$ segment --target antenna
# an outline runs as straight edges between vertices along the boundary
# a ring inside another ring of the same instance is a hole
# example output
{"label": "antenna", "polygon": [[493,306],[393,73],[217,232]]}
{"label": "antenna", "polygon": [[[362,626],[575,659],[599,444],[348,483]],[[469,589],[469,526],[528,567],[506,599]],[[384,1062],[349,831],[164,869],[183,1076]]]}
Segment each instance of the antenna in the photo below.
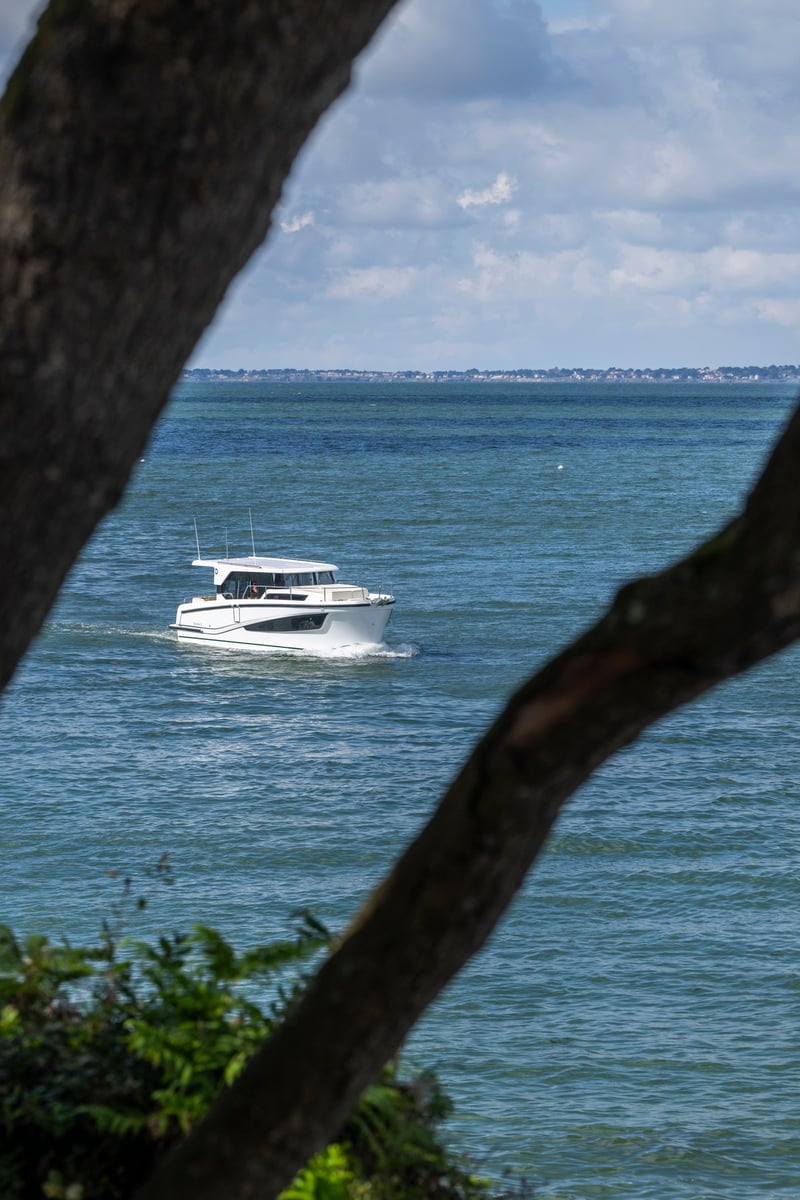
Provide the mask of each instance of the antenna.
{"label": "antenna", "polygon": [[194,527],[196,540],[197,554],[199,560],[202,557],[200,549],[199,537],[198,532],[197,521],[194,517]]}
{"label": "antenna", "polygon": [[226,545],[226,558],[230,557],[229,549],[228,534],[228,530],[227,525],[225,529]]}
{"label": "antenna", "polygon": [[252,552],[254,559],[256,556],[253,527],[252,513],[252,509],[249,509],[250,528],[251,536]]}

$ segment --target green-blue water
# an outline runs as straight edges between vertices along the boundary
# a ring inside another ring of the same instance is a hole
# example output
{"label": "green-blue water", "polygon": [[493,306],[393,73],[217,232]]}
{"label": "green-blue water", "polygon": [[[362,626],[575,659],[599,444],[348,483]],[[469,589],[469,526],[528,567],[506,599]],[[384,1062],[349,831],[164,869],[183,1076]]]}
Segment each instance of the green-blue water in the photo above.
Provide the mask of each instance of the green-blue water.
{"label": "green-blue water", "polygon": [[[182,927],[201,917],[244,942],[284,930],[290,910],[305,904],[339,928],[419,826],[471,744],[512,687],[599,614],[620,582],[665,564],[732,514],[792,402],[789,390],[763,386],[282,385],[214,384],[181,387],[118,509],[97,533],[0,710],[3,909],[16,927],[90,937],[111,897],[107,870],[140,872],[168,850],[178,882],[149,912],[153,926]],[[798,970],[798,654],[791,652],[666,721],[610,764],[574,799],[526,887],[490,945],[450,988],[411,1040],[409,1057],[436,1066],[458,1102],[452,1134],[487,1170],[527,1175],[539,1200],[683,1200],[795,1198],[800,1192],[800,974]],[[179,600],[208,586],[206,575],[190,567],[197,518],[203,553],[250,550],[248,509],[252,509],[257,551],[336,561],[346,581],[392,588],[398,598],[384,653],[364,659],[302,660],[177,645],[167,628]]]}

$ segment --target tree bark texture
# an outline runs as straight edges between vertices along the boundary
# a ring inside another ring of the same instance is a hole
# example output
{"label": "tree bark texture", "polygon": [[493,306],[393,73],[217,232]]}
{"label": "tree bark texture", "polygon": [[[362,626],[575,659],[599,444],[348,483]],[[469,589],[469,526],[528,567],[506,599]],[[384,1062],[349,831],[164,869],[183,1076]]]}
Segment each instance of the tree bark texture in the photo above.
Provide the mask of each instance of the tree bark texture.
{"label": "tree bark texture", "polygon": [[365,1087],[399,1046],[418,1017],[488,936],[523,881],[564,802],[599,765],[658,718],[797,639],[800,629],[800,491],[795,484],[800,454],[800,415],[795,414],[740,517],[674,568],[624,587],[603,619],[523,686],[474,750],[429,823],[375,894],[284,1026],[256,1054],[241,1077],[142,1193],[142,1200],[270,1198],[289,1183],[295,1171],[335,1133]]}
{"label": "tree bark texture", "polygon": [[216,310],[232,278],[263,239],[290,165],[318,118],[348,83],[352,59],[368,41],[395,0],[92,0],[52,0],[0,103],[0,514],[0,556],[16,583],[0,590],[0,687],[4,686],[54,600],[64,576],[94,528],[118,499],[183,364]]}
{"label": "tree bark texture", "polygon": [[[0,548],[20,585],[0,591],[0,683],[7,682],[83,543],[120,494],[178,372],[237,271],[263,237],[293,158],[316,119],[347,82],[350,63],[392,4],[386,0],[53,0],[0,105]],[[323,967],[293,1015],[142,1193],[146,1200],[233,1200],[274,1196],[338,1128],[361,1092],[434,997],[484,941],[520,885],[566,799],[602,762],[660,716],[792,641],[800,630],[800,420],[795,416],[741,516],[682,564],[623,589],[605,617],[517,692],[453,781],[438,810]]]}

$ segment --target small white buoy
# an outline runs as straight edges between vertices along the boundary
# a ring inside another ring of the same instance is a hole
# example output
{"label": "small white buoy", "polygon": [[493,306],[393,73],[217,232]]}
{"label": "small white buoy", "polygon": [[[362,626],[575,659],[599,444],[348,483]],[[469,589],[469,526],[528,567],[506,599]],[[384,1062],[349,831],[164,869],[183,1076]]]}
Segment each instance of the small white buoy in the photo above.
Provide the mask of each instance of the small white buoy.
{"label": "small white buoy", "polygon": [[557,468],[558,470],[562,470],[563,469],[563,465],[562,464],[558,464]]}

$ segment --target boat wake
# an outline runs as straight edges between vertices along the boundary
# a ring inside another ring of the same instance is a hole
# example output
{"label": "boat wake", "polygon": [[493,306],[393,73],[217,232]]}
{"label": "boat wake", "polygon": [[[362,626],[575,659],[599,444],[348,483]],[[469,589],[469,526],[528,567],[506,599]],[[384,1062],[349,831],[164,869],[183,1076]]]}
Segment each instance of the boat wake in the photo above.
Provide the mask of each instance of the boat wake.
{"label": "boat wake", "polygon": [[50,632],[82,637],[101,638],[135,638],[151,642],[168,643],[183,650],[188,649],[216,655],[221,649],[229,654],[266,655],[273,658],[324,661],[367,661],[401,659],[412,659],[420,654],[420,647],[413,643],[357,643],[336,647],[320,648],[285,649],[278,647],[249,646],[244,652],[241,646],[218,643],[210,645],[201,645],[194,643],[179,642],[171,629],[136,629],[122,626],[104,625],[93,625],[85,622],[55,621],[48,624]]}
{"label": "boat wake", "polygon": [[335,647],[291,649],[279,647],[248,646],[245,650],[240,646],[221,643],[203,645],[176,640],[175,644],[183,651],[199,652],[217,658],[222,650],[222,657],[235,656],[239,659],[245,658],[264,657],[280,661],[296,660],[307,662],[372,662],[384,660],[396,660],[411,659],[420,654],[420,647],[412,643],[392,645],[384,643],[360,643]]}
{"label": "boat wake", "polygon": [[[371,661],[415,658],[420,652],[420,648],[412,643],[393,645],[385,643],[355,643],[336,647],[328,647],[293,649],[286,649],[279,647],[248,647],[244,652],[248,657],[254,653],[284,660],[290,659],[306,661]],[[204,651],[211,650],[216,653],[218,649],[242,652],[242,647],[228,647],[221,643],[211,646],[193,646]]]}
{"label": "boat wake", "polygon": [[309,651],[299,652],[304,656],[327,659],[409,659],[417,656],[420,652],[420,648],[412,643],[405,643],[394,645],[383,643],[370,644],[366,643],[313,652]]}

